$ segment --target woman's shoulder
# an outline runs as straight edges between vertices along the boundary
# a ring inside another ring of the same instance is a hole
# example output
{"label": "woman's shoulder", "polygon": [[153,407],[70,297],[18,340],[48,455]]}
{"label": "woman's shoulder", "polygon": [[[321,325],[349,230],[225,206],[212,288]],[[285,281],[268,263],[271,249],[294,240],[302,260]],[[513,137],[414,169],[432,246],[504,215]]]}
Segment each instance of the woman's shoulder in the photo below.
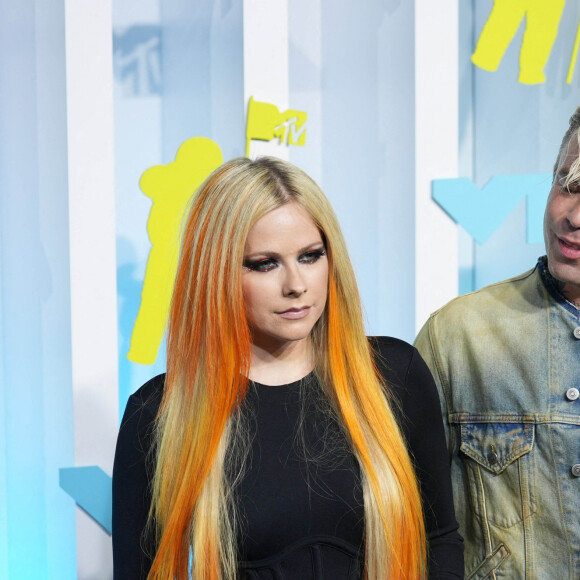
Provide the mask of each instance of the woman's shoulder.
{"label": "woman's shoulder", "polygon": [[405,383],[409,369],[418,355],[415,347],[401,339],[385,336],[368,337],[378,369],[387,382]]}
{"label": "woman's shoulder", "polygon": [[154,377],[149,380],[133,393],[132,397],[140,398],[142,400],[146,400],[157,397],[161,397],[163,392],[165,382],[166,374],[162,373]]}
{"label": "woman's shoulder", "polygon": [[369,336],[368,339],[374,351],[382,356],[389,356],[402,357],[411,359],[415,349],[412,345],[405,341],[394,337],[386,336]]}
{"label": "woman's shoulder", "polygon": [[165,379],[165,372],[152,378],[143,385],[129,397],[125,411],[123,422],[124,423],[136,414],[140,416],[152,419],[156,417],[161,401],[163,394]]}
{"label": "woman's shoulder", "polygon": [[413,399],[417,396],[433,401],[438,401],[436,389],[431,373],[416,348],[410,344],[400,339],[389,337],[368,337],[373,351],[376,367],[389,389],[404,405],[413,403]]}

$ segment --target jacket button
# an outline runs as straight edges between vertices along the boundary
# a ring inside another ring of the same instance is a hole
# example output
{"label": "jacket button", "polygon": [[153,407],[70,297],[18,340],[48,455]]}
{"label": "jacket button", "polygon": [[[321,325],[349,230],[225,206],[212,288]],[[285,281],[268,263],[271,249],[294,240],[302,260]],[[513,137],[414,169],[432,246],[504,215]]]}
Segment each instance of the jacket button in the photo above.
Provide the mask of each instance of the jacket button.
{"label": "jacket button", "polygon": [[[492,451],[487,455],[487,459],[490,465],[495,465],[498,461],[498,456],[496,452]],[[580,465],[578,465],[579,471],[579,477],[580,475]]]}
{"label": "jacket button", "polygon": [[575,477],[580,477],[580,464],[576,464],[572,466],[571,471],[572,475]]}
{"label": "jacket button", "polygon": [[576,388],[569,388],[566,392],[566,398],[570,401],[574,401],[578,399],[580,395],[580,391]]}
{"label": "jacket button", "polygon": [[580,339],[580,326],[579,326],[574,329],[573,334],[576,339]]}

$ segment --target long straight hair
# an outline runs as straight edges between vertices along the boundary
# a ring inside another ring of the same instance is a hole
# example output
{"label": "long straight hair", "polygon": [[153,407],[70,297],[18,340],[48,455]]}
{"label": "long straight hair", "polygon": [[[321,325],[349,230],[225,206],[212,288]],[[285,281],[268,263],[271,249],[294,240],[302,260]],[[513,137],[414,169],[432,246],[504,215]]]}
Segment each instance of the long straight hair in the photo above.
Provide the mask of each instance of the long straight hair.
{"label": "long straight hair", "polygon": [[316,373],[342,425],[361,469],[365,519],[365,575],[370,580],[425,578],[425,535],[421,500],[411,461],[388,401],[388,386],[383,384],[373,362],[372,353],[364,331],[362,312],[355,277],[335,214],[320,188],[301,169],[275,158],[235,159],[221,166],[203,184],[194,200],[185,226],[169,321],[165,390],[156,423],[156,460],[150,521],[157,531],[157,550],[148,579],[179,580],[191,577],[195,580],[228,580],[236,577],[236,511],[231,492],[241,470],[226,469],[233,448],[241,441],[238,419],[240,405],[246,396],[250,363],[251,336],[244,310],[241,277],[245,242],[252,226],[265,214],[287,203],[296,203],[306,210],[322,233],[329,261],[328,299],[325,310],[312,332]]}

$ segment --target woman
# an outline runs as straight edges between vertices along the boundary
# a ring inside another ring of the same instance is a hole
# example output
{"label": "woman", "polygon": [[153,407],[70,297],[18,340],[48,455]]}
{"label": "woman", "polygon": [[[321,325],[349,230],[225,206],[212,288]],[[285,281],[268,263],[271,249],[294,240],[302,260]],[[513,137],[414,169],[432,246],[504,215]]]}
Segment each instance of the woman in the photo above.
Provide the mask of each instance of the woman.
{"label": "woman", "polygon": [[284,578],[288,580],[369,578],[462,578],[462,545],[454,515],[439,405],[432,378],[414,348],[398,340],[365,338],[356,281],[336,217],[320,189],[305,173],[290,164],[273,158],[238,159],[225,163],[210,176],[195,197],[185,228],[170,315],[166,375],[155,378],[130,397],[120,431],[114,467],[113,535],[115,578],[183,579]]}

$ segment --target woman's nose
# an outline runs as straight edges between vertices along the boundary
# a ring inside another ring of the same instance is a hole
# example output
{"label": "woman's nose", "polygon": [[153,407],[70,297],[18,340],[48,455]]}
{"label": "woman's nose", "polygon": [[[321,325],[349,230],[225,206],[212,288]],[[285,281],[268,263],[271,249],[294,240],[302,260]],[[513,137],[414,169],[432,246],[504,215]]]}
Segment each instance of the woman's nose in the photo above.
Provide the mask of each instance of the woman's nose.
{"label": "woman's nose", "polygon": [[286,296],[299,296],[306,292],[307,290],[306,284],[303,276],[299,269],[299,265],[293,265],[286,268],[283,286],[283,294]]}

